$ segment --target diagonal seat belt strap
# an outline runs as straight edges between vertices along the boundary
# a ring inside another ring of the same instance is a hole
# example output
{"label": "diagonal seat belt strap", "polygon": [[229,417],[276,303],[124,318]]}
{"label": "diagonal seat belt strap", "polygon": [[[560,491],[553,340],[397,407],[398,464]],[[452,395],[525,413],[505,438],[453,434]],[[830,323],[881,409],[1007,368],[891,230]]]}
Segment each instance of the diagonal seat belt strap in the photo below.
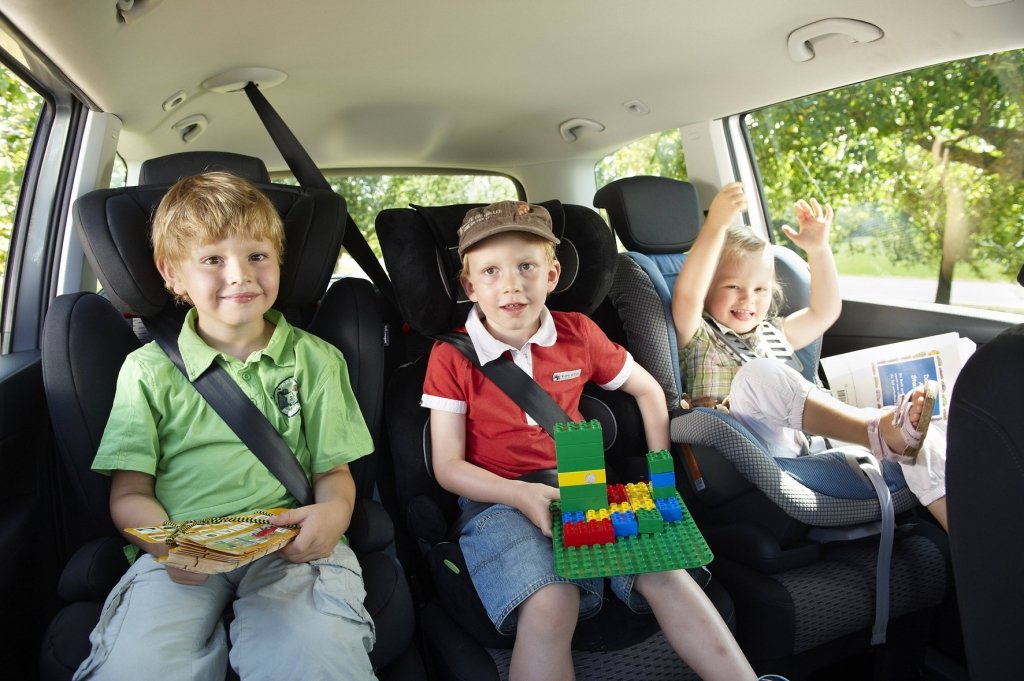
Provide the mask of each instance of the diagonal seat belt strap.
{"label": "diagonal seat belt strap", "polygon": [[[332,190],[329,183],[301,144],[280,116],[261,92],[255,83],[250,82],[245,86],[244,90],[259,117],[291,171],[302,187]],[[396,301],[391,281],[355,223],[348,216],[342,239],[342,245],[366,274],[385,298],[392,303]]]}
{"label": "diagonal seat belt strap", "polygon": [[[309,480],[294,454],[267,418],[242,391],[222,367],[214,362],[192,384],[212,408],[227,424],[238,437],[282,484],[301,506],[312,504],[314,500],[313,491]],[[166,319],[157,317],[143,319],[150,333],[171,360],[187,378],[187,373],[177,343],[177,330]]]}
{"label": "diagonal seat belt strap", "polygon": [[555,400],[532,378],[505,356],[481,365],[470,338],[465,334],[453,332],[435,335],[434,339],[450,343],[458,349],[495,384],[542,427],[550,436],[554,438],[555,424],[568,422],[572,420]]}

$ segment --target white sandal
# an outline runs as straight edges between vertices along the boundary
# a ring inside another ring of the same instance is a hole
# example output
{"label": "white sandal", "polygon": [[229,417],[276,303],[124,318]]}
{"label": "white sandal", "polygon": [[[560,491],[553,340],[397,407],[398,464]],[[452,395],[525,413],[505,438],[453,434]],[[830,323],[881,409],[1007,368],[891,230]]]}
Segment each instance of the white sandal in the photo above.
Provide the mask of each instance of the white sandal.
{"label": "white sandal", "polygon": [[[870,422],[868,426],[868,437],[872,453],[876,458],[911,465],[915,463],[929,427],[938,393],[938,383],[932,379],[924,383],[924,398],[921,415],[916,428],[911,424],[908,415],[912,405],[911,392],[899,396],[894,412],[884,412]],[[894,413],[893,424],[900,428],[900,432],[906,444],[906,448],[901,452],[896,452],[889,447],[881,433],[879,423],[882,418],[888,417],[890,413]]]}

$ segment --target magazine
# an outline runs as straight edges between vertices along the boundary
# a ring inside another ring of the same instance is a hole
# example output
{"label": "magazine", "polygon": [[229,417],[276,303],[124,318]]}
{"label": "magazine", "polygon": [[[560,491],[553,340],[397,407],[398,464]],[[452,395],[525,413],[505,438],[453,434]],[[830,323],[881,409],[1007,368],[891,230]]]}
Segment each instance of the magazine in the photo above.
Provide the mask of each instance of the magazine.
{"label": "magazine", "polygon": [[170,545],[168,556],[157,559],[168,566],[188,571],[211,574],[230,571],[280,549],[291,541],[298,533],[298,526],[275,526],[268,523],[267,519],[287,509],[256,510],[242,515],[180,522],[170,522],[153,527],[126,528],[125,532],[135,535],[148,543]]}
{"label": "magazine", "polygon": [[933,413],[933,419],[943,419],[947,416],[949,401],[953,386],[962,366],[977,346],[969,339],[960,337],[955,331],[943,334],[886,345],[820,359],[830,391],[837,399],[852,405],[862,407],[881,407],[895,405],[898,397],[928,380],[938,380],[940,390]]}

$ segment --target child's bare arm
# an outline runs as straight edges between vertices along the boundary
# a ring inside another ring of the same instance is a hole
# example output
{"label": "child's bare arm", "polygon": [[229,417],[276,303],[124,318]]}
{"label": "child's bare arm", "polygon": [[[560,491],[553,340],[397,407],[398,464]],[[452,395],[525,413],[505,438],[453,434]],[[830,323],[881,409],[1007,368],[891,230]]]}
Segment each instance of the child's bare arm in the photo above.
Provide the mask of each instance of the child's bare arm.
{"label": "child's bare arm", "polygon": [[672,313],[679,346],[683,347],[688,344],[699,327],[704,309],[704,302],[714,277],[725,240],[726,230],[738,214],[747,208],[742,182],[734,182],[725,186],[714,198],[704,223],[680,271],[674,287],[672,302]]}
{"label": "child's bare arm", "polygon": [[653,376],[638,364],[635,364],[629,378],[622,384],[621,389],[634,397],[640,410],[644,426],[648,449],[654,451],[668,449],[670,445],[668,413],[664,391],[660,385]]}
{"label": "child's bare arm", "polygon": [[294,540],[280,550],[281,557],[297,564],[329,556],[350,524],[355,500],[355,484],[347,464],[341,464],[325,472],[314,475],[313,486],[315,503],[289,510],[273,518],[272,522],[277,525],[297,524],[301,528]]}
{"label": "child's bare arm", "polygon": [[542,484],[505,479],[465,460],[465,415],[432,409],[430,427],[434,476],[442,487],[451,492],[481,502],[500,503],[519,509],[547,536],[551,536],[550,500],[560,498],[558,489]]}
{"label": "child's bare arm", "polygon": [[811,279],[809,306],[788,315],[783,322],[783,330],[790,344],[796,349],[804,347],[820,337],[838,318],[841,311],[841,298],[836,267],[829,240],[833,214],[831,206],[827,204],[823,207],[813,198],[809,201],[801,200],[795,205],[799,231],[783,225],[783,230],[795,243],[807,253]]}
{"label": "child's bare arm", "polygon": [[[152,475],[136,471],[124,470],[114,470],[111,476],[110,511],[112,520],[118,528],[159,526],[169,518],[167,512],[154,495],[155,479]],[[174,582],[181,584],[199,584],[207,580],[207,574],[189,572],[167,566],[167,573]],[[148,543],[133,535],[122,533],[129,541],[157,558],[168,553],[168,546]]]}

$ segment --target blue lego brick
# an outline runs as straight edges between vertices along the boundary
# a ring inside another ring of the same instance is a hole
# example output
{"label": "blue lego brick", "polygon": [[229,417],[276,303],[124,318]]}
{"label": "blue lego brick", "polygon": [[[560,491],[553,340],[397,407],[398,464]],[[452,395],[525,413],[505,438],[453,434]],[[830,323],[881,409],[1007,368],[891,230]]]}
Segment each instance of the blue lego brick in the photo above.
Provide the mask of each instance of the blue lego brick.
{"label": "blue lego brick", "polygon": [[676,522],[682,520],[682,508],[676,498],[656,498],[655,502],[657,509],[661,514],[664,521],[668,523]]}
{"label": "blue lego brick", "polygon": [[635,514],[631,511],[625,512],[616,512],[611,514],[611,519],[616,537],[630,536],[634,536],[638,534],[638,528]]}
{"label": "blue lego brick", "polygon": [[649,481],[652,487],[668,487],[675,488],[675,476],[674,472],[669,472],[667,473],[651,473],[650,476]]}

